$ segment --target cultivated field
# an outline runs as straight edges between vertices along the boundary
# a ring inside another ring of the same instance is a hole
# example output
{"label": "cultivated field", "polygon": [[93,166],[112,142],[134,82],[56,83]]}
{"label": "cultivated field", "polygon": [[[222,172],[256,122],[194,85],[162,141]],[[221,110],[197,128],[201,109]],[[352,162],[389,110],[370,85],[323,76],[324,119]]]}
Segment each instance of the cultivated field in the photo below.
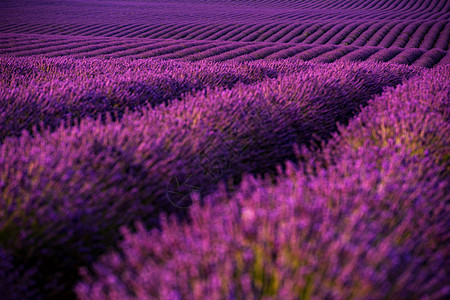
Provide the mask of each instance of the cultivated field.
{"label": "cultivated field", "polygon": [[449,298],[450,110],[450,1],[440,0],[147,0],[118,0],[14,1],[0,1],[0,299],[445,299]]}
{"label": "cultivated field", "polygon": [[448,49],[450,38],[450,3],[444,0],[336,1],[257,1],[209,1],[203,0],[183,1],[179,0],[159,1],[65,1],[57,5],[38,0],[26,1],[2,1],[2,20],[0,24],[0,54],[12,54],[18,56],[41,54],[51,57],[69,55],[77,57],[119,57],[142,58],[156,57],[193,61],[206,59],[215,61],[295,58],[320,62],[367,60],[398,63],[428,67],[449,62]]}

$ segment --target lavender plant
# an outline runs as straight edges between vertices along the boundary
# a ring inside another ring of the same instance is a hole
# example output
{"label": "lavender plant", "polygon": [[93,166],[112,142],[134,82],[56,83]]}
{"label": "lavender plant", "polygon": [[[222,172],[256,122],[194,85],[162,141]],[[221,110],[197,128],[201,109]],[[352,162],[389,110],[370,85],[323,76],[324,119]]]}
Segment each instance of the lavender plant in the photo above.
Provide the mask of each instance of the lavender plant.
{"label": "lavender plant", "polygon": [[[421,70],[402,66],[359,63],[348,63],[321,65],[297,62],[299,73],[287,75],[252,85],[239,84],[230,90],[212,89],[193,95],[185,96],[183,100],[133,113],[125,113],[121,120],[83,119],[74,126],[57,128],[54,132],[45,130],[32,136],[25,132],[20,138],[7,138],[0,147],[0,196],[2,208],[0,222],[0,245],[15,255],[15,265],[38,269],[35,281],[41,297],[61,297],[70,295],[70,287],[77,280],[77,267],[88,265],[115,243],[119,237],[118,227],[142,218],[149,227],[158,225],[159,212],[174,213],[182,217],[186,211],[178,205],[193,190],[205,194],[212,192],[219,181],[251,172],[262,173],[272,170],[286,159],[295,158],[292,143],[308,144],[314,136],[327,139],[336,128],[336,122],[346,122],[373,94],[381,92],[383,87],[400,83],[404,78],[417,74]],[[290,63],[271,63],[270,65],[289,68]]]}
{"label": "lavender plant", "polygon": [[374,299],[386,298],[405,299],[419,298],[444,299],[450,295],[446,281],[448,274],[445,266],[449,264],[448,243],[448,205],[450,201],[448,180],[449,111],[448,107],[450,75],[448,67],[428,73],[378,97],[338,135],[317,155],[305,151],[303,155],[310,155],[307,164],[287,164],[287,172],[281,172],[276,183],[247,176],[236,192],[231,195],[222,190],[206,198],[204,205],[194,204],[190,210],[190,223],[181,223],[162,214],[162,230],[148,230],[138,222],[135,233],[124,227],[122,232],[124,239],[119,245],[120,251],[106,254],[93,266],[93,274],[83,267],[83,280],[75,287],[79,299],[236,299]]}
{"label": "lavender plant", "polygon": [[[94,59],[78,60],[71,58],[4,58],[0,58],[0,83],[2,88],[0,92],[0,141],[9,136],[18,136],[24,129],[29,131],[36,126],[55,128],[63,121],[72,121],[87,117],[105,116],[108,112],[118,117],[127,110],[138,110],[148,105],[152,106],[178,98],[184,93],[205,88],[206,86],[231,87],[238,82],[249,83],[260,81],[267,77],[275,77],[278,73],[274,67],[267,68],[262,64],[238,64],[234,63],[214,64],[203,62],[199,63],[167,62],[156,60],[130,61],[125,59],[108,61]],[[294,72],[296,67],[292,65],[291,69],[284,67],[284,72]]]}

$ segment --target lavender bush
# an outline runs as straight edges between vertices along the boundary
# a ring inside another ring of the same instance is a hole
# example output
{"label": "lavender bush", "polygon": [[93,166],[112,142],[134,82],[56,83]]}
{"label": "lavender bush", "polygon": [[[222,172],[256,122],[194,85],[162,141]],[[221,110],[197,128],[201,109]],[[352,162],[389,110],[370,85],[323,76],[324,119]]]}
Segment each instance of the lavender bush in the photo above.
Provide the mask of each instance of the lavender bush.
{"label": "lavender bush", "polygon": [[72,121],[87,117],[95,117],[107,114],[120,115],[127,110],[138,110],[148,105],[152,106],[178,98],[184,93],[202,89],[207,86],[224,87],[231,87],[238,82],[249,84],[268,78],[272,78],[283,72],[294,72],[297,66],[284,66],[281,62],[278,72],[276,63],[220,63],[214,64],[206,62],[194,63],[173,62],[156,60],[144,60],[134,61],[123,59],[105,61],[96,59],[76,60],[72,58],[43,58],[37,57],[27,58],[1,57],[0,62],[0,133],[0,141],[9,136],[17,136],[24,130],[31,131],[32,127],[40,126],[54,128],[64,121]]}
{"label": "lavender bush", "polygon": [[288,164],[287,172],[281,172],[275,184],[265,180],[246,177],[236,192],[231,195],[222,190],[206,198],[204,205],[194,204],[190,210],[190,223],[181,223],[162,214],[162,230],[148,230],[140,223],[136,224],[137,233],[122,227],[124,240],[119,244],[120,250],[104,256],[93,266],[93,274],[82,268],[84,280],[75,287],[79,299],[371,299],[444,299],[450,295],[446,267],[449,263],[448,241],[448,205],[450,201],[448,180],[449,111],[448,107],[450,75],[448,67],[427,73],[421,79],[413,79],[371,101],[369,106],[316,155],[303,150],[303,155],[310,155],[308,162],[300,165]]}
{"label": "lavender bush", "polygon": [[[20,138],[7,138],[0,147],[0,198],[3,209],[0,221],[1,246],[14,253],[16,265],[39,269],[35,280],[42,297],[64,297],[77,277],[77,267],[90,264],[120,238],[116,228],[143,217],[148,226],[156,226],[160,212],[175,213],[182,217],[191,200],[187,197],[192,190],[205,194],[212,192],[220,180],[238,178],[244,173],[262,173],[273,170],[276,165],[295,157],[292,147],[293,143],[308,144],[314,136],[327,139],[336,128],[336,121],[345,122],[374,94],[381,92],[383,87],[400,83],[402,79],[417,74],[420,70],[403,66],[366,63],[346,63],[323,65],[297,62],[297,69],[303,71],[252,85],[238,84],[231,90],[214,89],[186,96],[182,100],[137,112],[124,114],[120,121],[96,119],[84,119],[75,126],[58,128],[53,132],[45,130],[32,136],[25,132]],[[287,67],[294,62],[278,63],[280,68]]]}

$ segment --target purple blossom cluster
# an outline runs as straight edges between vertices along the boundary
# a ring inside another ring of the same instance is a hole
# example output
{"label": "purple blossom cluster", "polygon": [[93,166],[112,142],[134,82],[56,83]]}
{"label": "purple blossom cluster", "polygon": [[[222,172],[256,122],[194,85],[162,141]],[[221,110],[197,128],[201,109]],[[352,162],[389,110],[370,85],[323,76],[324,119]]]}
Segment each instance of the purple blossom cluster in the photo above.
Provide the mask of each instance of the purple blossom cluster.
{"label": "purple blossom cluster", "polygon": [[298,71],[298,64],[268,63],[259,62],[247,63],[223,63],[197,62],[193,63],[155,60],[139,60],[115,59],[111,60],[31,57],[22,58],[8,57],[0,57],[0,141],[9,136],[17,136],[24,130],[31,131],[33,127],[56,128],[63,120],[72,122],[87,117],[95,117],[109,113],[116,117],[121,115],[127,110],[139,110],[144,107],[157,105],[180,97],[185,93],[203,89],[208,86],[230,88],[238,82],[248,84],[260,81],[268,77],[273,78],[280,74]]}
{"label": "purple blossom cluster", "polygon": [[[316,64],[297,61],[257,63],[220,65],[215,68],[236,66],[236,70],[246,69],[247,78],[267,77],[268,70],[280,77],[236,83],[231,89],[217,87],[182,96],[181,100],[142,109],[138,112],[125,112],[120,120],[115,120],[108,114],[103,118],[83,118],[73,126],[61,126],[52,131],[47,129],[32,135],[25,131],[20,137],[6,138],[0,148],[0,245],[13,256],[14,269],[34,270],[30,289],[39,289],[35,298],[70,297],[71,287],[78,279],[78,268],[92,263],[120,239],[119,227],[141,219],[148,228],[159,226],[159,214],[163,212],[182,217],[193,200],[189,196],[193,191],[205,196],[215,191],[218,181],[239,179],[242,174],[271,172],[287,159],[296,159],[292,144],[309,145],[314,138],[327,139],[336,129],[336,122],[346,123],[373,95],[382,92],[383,87],[397,85],[405,79],[418,74],[424,70],[405,66],[374,63],[352,63]],[[178,72],[178,63],[161,63],[162,73],[165,68]],[[83,65],[86,61],[61,60],[72,71],[71,63]],[[97,72],[113,68],[105,65],[103,69],[95,68]],[[137,65],[145,66],[145,62],[138,60]],[[52,67],[43,61],[42,65]]]}
{"label": "purple blossom cluster", "polygon": [[447,299],[450,295],[448,280],[449,253],[448,249],[449,207],[450,199],[448,179],[450,167],[448,159],[450,140],[449,105],[450,67],[431,70],[371,100],[366,108],[317,152],[301,149],[299,156],[308,159],[297,164],[287,163],[285,171],[280,171],[276,181],[246,176],[239,187],[230,194],[223,188],[190,207],[189,222],[181,222],[161,214],[161,230],[149,230],[141,223],[136,223],[136,232],[122,227],[123,240],[119,245],[120,250],[103,256],[91,269],[82,268],[83,280],[75,287],[79,299],[399,299]]}

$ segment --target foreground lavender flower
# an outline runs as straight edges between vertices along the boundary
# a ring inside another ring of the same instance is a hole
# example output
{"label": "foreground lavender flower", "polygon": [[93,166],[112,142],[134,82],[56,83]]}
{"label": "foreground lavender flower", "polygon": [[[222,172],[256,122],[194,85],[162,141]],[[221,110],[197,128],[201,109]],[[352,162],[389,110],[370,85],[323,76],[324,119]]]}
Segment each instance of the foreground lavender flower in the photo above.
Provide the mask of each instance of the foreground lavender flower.
{"label": "foreground lavender flower", "polygon": [[84,119],[77,126],[57,128],[53,133],[47,130],[32,136],[25,132],[20,138],[7,138],[0,147],[0,223],[1,245],[15,255],[15,264],[38,269],[35,280],[42,297],[64,297],[71,293],[70,287],[77,281],[77,269],[94,261],[119,239],[118,227],[143,218],[148,226],[156,226],[160,212],[175,213],[182,216],[188,203],[182,203],[193,189],[205,194],[212,192],[218,181],[240,176],[244,173],[261,173],[272,170],[286,159],[295,157],[292,147],[292,143],[309,144],[314,135],[327,139],[336,128],[336,122],[346,122],[372,94],[381,92],[383,87],[396,84],[420,71],[409,67],[371,63],[342,63],[326,65],[314,65],[297,62],[297,69],[304,71],[250,85],[238,84],[231,90],[211,89],[192,95],[185,96],[182,100],[133,113],[125,113],[120,121]]}
{"label": "foreground lavender flower", "polygon": [[79,299],[365,299],[444,299],[450,296],[447,267],[450,261],[448,249],[448,217],[450,198],[448,181],[450,136],[449,105],[450,68],[446,67],[426,73],[421,79],[413,79],[377,98],[355,119],[318,154],[303,152],[303,156],[310,155],[311,161],[298,165],[287,163],[287,172],[281,172],[276,184],[247,176],[235,194],[229,195],[223,190],[205,199],[205,205],[194,204],[190,210],[190,224],[182,223],[162,215],[162,231],[145,229],[141,223],[136,224],[136,234],[123,227],[124,241],[119,244],[120,250],[104,256],[93,266],[93,274],[82,268],[84,279],[76,288]]}

